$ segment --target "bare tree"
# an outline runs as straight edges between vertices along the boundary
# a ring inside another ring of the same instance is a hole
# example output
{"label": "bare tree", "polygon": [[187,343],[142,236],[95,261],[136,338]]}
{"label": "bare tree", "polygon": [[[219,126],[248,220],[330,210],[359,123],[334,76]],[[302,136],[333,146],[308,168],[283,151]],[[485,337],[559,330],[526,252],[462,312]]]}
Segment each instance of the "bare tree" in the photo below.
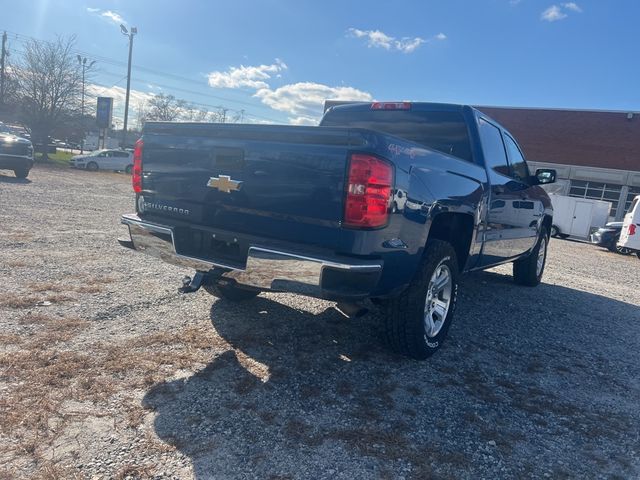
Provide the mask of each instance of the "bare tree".
{"label": "bare tree", "polygon": [[136,126],[138,130],[142,130],[146,121],[148,120],[148,105],[146,101],[141,101],[137,104],[136,109]]}
{"label": "bare tree", "polygon": [[25,51],[20,62],[16,66],[15,70],[17,103],[19,108],[19,118],[29,131],[35,145],[44,145],[44,155],[46,159],[46,146],[51,135],[57,126],[77,116],[80,110],[82,82],[82,71],[72,50],[75,44],[75,36],[67,38],[59,37],[53,42],[38,42],[31,39],[25,46]]}
{"label": "bare tree", "polygon": [[161,93],[153,96],[147,103],[147,111],[145,121],[175,121],[179,118],[184,101],[182,100],[178,100],[172,95],[166,95]]}
{"label": "bare tree", "polygon": [[137,106],[137,121],[139,128],[143,127],[145,122],[150,121],[179,121],[194,122],[219,121],[215,113],[211,112],[206,109],[200,108],[184,100],[175,98],[172,94],[157,94],[150,99],[142,103]]}

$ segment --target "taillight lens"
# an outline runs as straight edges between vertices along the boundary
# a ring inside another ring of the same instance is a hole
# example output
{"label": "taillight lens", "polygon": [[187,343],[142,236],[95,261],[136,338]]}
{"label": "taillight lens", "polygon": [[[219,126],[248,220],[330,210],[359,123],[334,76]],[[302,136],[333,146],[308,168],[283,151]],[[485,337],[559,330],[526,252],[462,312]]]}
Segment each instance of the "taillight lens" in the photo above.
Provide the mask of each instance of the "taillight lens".
{"label": "taillight lens", "polygon": [[389,203],[391,196],[391,191],[393,180],[393,166],[387,162],[371,155],[363,154],[353,154],[350,159],[344,218],[344,225],[349,227],[370,228],[380,227],[386,225],[388,218]]}
{"label": "taillight lens", "polygon": [[636,225],[634,224],[630,224],[628,228],[628,234],[630,235],[634,235],[636,232]]}
{"label": "taillight lens", "polygon": [[142,139],[138,139],[135,145],[133,157],[132,182],[133,189],[136,194],[142,192],[142,163],[143,141]]}

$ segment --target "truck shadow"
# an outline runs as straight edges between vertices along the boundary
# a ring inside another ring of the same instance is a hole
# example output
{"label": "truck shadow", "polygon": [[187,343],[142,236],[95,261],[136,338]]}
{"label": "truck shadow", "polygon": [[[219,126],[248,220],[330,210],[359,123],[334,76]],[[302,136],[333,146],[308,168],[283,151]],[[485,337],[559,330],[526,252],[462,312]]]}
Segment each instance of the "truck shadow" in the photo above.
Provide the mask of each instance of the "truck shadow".
{"label": "truck shadow", "polygon": [[518,477],[536,476],[544,468],[553,478],[596,471],[628,476],[632,468],[633,432],[640,431],[637,402],[640,397],[640,366],[625,355],[640,348],[639,306],[546,283],[533,290],[514,286],[509,276],[481,272],[464,278],[457,316],[445,346],[428,362],[417,362],[388,353],[381,343],[380,317],[375,312],[360,319],[346,319],[336,310],[312,299],[302,311],[262,296],[240,305],[216,300],[209,312],[214,328],[231,347],[188,378],[156,384],[145,396],[143,406],[155,411],[154,427],[158,437],[192,459],[195,478],[361,478],[406,476],[414,478],[499,476]]}
{"label": "truck shadow", "polygon": [[14,173],[9,174],[5,173],[10,171],[4,171],[0,170],[0,183],[24,184],[29,184],[33,182],[27,178],[25,179],[17,178],[12,174]]}

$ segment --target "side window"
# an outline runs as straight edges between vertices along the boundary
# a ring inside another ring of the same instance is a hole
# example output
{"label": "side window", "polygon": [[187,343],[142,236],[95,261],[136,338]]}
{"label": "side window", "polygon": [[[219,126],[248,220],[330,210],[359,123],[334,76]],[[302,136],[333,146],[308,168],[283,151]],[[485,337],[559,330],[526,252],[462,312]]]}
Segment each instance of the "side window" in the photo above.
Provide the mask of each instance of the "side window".
{"label": "side window", "polygon": [[525,160],[519,148],[511,136],[505,133],[504,137],[512,172],[512,177],[523,182],[527,182],[529,178],[529,171]]}
{"label": "side window", "polygon": [[500,129],[480,117],[478,125],[484,154],[486,166],[503,175],[510,176],[510,171]]}

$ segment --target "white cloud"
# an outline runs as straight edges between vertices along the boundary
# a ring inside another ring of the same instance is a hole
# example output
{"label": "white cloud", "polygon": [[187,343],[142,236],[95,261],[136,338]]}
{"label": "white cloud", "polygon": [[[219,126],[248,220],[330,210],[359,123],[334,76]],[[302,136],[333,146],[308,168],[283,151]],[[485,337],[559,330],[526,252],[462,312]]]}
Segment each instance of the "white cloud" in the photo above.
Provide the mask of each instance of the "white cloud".
{"label": "white cloud", "polygon": [[567,3],[562,3],[562,5],[565,9],[580,13],[582,12],[582,8],[579,6],[574,2],[569,2]]}
{"label": "white cloud", "polygon": [[370,93],[346,86],[333,87],[315,82],[301,82],[293,84],[285,85],[274,90],[267,88],[259,89],[254,96],[258,98],[266,105],[275,110],[281,111],[292,115],[289,119],[292,124],[306,124],[315,123],[322,113],[324,101],[329,99],[333,100],[370,101],[374,99]]}
{"label": "white cloud", "polygon": [[583,11],[581,7],[574,2],[569,2],[565,3],[561,3],[560,6],[556,5],[552,5],[542,12],[541,16],[541,20],[552,22],[562,20],[568,17],[568,12],[580,13]]}
{"label": "white cloud", "polygon": [[310,125],[314,126],[318,124],[318,118],[316,117],[300,116],[296,117],[289,117],[289,123],[293,125],[309,126]]}
{"label": "white cloud", "polygon": [[280,72],[288,68],[286,64],[280,59],[276,59],[274,63],[270,65],[248,66],[230,67],[226,72],[215,71],[208,74],[208,82],[211,87],[218,88],[239,88],[246,87],[256,89],[268,88],[267,80],[271,79],[274,74],[278,76]]}
{"label": "white cloud", "polygon": [[[368,93],[349,86],[341,86],[335,87],[313,82],[302,82],[284,85],[274,89],[270,86],[270,82],[281,77],[280,73],[288,69],[287,65],[280,59],[276,59],[273,64],[267,65],[230,67],[225,72],[215,71],[208,74],[208,82],[211,87],[236,89],[243,88],[253,89],[255,92],[253,96],[272,109],[289,114],[289,123],[297,125],[309,125],[316,124],[322,113],[324,101],[328,99],[341,100],[370,101],[374,98]],[[412,48],[411,44],[407,43],[404,48]]]}
{"label": "white cloud", "polygon": [[[87,84],[86,88],[86,92],[89,98],[86,101],[86,108],[91,111],[96,109],[96,100],[90,97],[113,97],[113,115],[114,123],[121,126],[124,113],[124,108],[126,92],[126,88],[118,86],[106,87],[93,84]],[[130,91],[129,118],[129,125],[134,126],[138,107],[153,98],[154,94],[138,90],[132,89]]]}
{"label": "white cloud", "polygon": [[561,20],[567,17],[567,14],[563,13],[561,9],[557,5],[553,5],[543,11],[541,15],[541,19],[547,21],[552,22]]}
{"label": "white cloud", "polygon": [[87,7],[86,11],[91,14],[97,15],[104,19],[117,25],[123,24],[127,24],[126,20],[118,13],[112,10],[102,10],[98,8]]}
{"label": "white cloud", "polygon": [[368,47],[373,48],[382,48],[389,51],[393,50],[405,53],[411,53],[417,49],[420,45],[427,43],[433,40],[444,40],[448,37],[443,33],[439,33],[430,39],[426,40],[420,37],[404,37],[399,39],[389,35],[379,30],[362,30],[355,28],[349,28],[347,32],[349,36],[366,39]]}
{"label": "white cloud", "polygon": [[424,39],[417,37],[412,39],[408,38],[400,40],[396,42],[396,48],[400,51],[404,53],[411,53],[417,49],[421,44],[426,43]]}
{"label": "white cloud", "polygon": [[113,11],[109,10],[106,11],[101,13],[101,16],[106,18],[109,19],[115,23],[119,25],[125,23],[126,23],[122,16],[119,14]]}
{"label": "white cloud", "polygon": [[[108,97],[114,97],[114,104],[121,102],[124,104],[126,93],[126,88],[118,86],[107,87],[103,87],[99,85],[91,84],[87,84],[86,89],[87,94],[95,96]],[[145,92],[138,90],[130,89],[130,106],[146,101],[153,97],[154,93]]]}

